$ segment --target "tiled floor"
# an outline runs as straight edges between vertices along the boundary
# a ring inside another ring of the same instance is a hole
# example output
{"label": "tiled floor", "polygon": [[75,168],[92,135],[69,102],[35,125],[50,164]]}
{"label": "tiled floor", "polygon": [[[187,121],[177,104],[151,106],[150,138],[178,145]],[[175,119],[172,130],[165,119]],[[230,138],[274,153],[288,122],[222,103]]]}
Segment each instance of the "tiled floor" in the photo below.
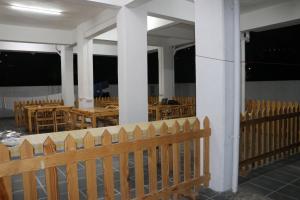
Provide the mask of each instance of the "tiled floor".
{"label": "tiled floor", "polygon": [[[199,191],[199,195],[197,199],[204,200],[254,200],[300,200],[300,155],[296,155],[286,159],[275,163],[266,167],[260,168],[251,172],[247,177],[240,177],[239,193],[233,195],[231,192],[219,193],[204,188]],[[78,173],[80,193],[80,199],[86,199],[85,163],[78,163]],[[67,191],[65,167],[58,167],[59,189],[61,199],[67,199]],[[38,188],[38,196],[40,200],[45,200],[47,197],[45,186],[45,182],[44,171],[36,172],[36,176]],[[119,161],[117,157],[113,158],[114,166],[114,173],[115,195],[116,199],[120,199],[120,186],[119,165]],[[23,199],[23,195],[22,176],[14,176],[13,181],[14,199],[16,200]],[[98,192],[100,196],[99,200],[104,198],[104,194],[102,161],[97,159],[97,172]],[[129,163],[130,171],[130,188],[132,188],[130,192],[132,198],[135,196],[134,184],[134,159],[133,155],[130,155]],[[13,129],[14,125],[13,119],[0,119],[0,130]],[[145,170],[145,192],[148,191],[147,181],[148,177],[147,170]],[[161,187],[160,176],[158,174],[158,181],[159,179],[158,187]],[[145,169],[147,169],[147,162],[145,162]],[[170,183],[173,181],[170,178]]]}

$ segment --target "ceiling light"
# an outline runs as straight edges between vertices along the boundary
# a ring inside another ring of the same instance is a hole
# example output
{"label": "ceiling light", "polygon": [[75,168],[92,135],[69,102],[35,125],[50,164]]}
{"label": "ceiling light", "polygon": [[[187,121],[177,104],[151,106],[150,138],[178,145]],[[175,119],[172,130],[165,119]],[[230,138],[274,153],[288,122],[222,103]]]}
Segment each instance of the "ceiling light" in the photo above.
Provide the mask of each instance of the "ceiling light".
{"label": "ceiling light", "polygon": [[60,10],[44,8],[32,6],[28,6],[19,4],[11,4],[11,8],[17,10],[32,12],[43,14],[56,15],[61,15],[62,13],[62,11]]}

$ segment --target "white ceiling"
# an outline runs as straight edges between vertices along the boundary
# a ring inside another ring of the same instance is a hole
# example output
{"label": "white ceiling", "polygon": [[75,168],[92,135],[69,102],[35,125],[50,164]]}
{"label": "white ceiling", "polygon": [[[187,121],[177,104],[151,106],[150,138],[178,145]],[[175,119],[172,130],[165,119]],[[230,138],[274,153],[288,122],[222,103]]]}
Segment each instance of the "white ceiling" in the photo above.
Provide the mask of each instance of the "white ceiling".
{"label": "white ceiling", "polygon": [[[0,0],[0,24],[5,24],[20,25],[38,27],[52,28],[61,29],[73,29],[79,24],[95,16],[108,8],[101,4],[92,1],[78,0]],[[42,7],[63,10],[63,14],[58,16],[53,16],[37,14],[26,12],[19,11],[11,9],[9,5],[13,3],[16,3],[40,7]],[[282,3],[294,0],[241,0],[241,12],[248,12],[260,8],[267,7],[273,5]]]}
{"label": "white ceiling", "polygon": [[243,13],[248,12],[261,8],[263,8],[278,4],[284,3],[293,0],[240,0],[241,12]]}
{"label": "white ceiling", "polygon": [[[22,25],[27,26],[62,29],[74,29],[79,24],[95,16],[107,8],[100,4],[94,2],[78,0],[0,0],[0,24]],[[10,6],[12,3],[23,4],[23,5],[32,6],[62,10],[63,14],[58,16],[46,15],[15,10],[11,9]]]}

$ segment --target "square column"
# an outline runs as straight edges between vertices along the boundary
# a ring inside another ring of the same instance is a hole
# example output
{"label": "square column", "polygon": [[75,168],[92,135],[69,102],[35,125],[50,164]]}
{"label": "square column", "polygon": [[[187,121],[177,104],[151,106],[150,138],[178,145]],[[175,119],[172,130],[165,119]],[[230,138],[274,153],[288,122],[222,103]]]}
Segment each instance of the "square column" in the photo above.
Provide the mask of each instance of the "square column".
{"label": "square column", "polygon": [[63,46],[61,50],[61,55],[60,53],[61,59],[61,83],[62,97],[64,101],[64,104],[70,106],[74,106],[75,97],[74,96],[74,86],[73,67],[73,49],[69,47]]}
{"label": "square column", "polygon": [[94,106],[94,93],[93,72],[93,40],[91,39],[86,39],[81,37],[77,40],[78,58],[78,91],[79,107],[82,108],[93,108]]}
{"label": "square column", "polygon": [[175,97],[175,86],[174,67],[174,51],[172,47],[168,46],[163,46],[165,47],[159,47],[158,49],[159,69],[159,96],[160,100],[164,98],[166,98],[171,99],[174,95]]}
{"label": "square column", "polygon": [[210,153],[211,158],[210,163],[211,178],[210,187],[215,190],[220,192],[230,190],[232,186],[233,174],[233,141],[234,131],[233,127],[234,117],[234,13],[233,9],[234,7],[233,0],[197,0],[195,3],[195,20],[196,42],[196,95],[197,117],[201,119],[207,115],[211,121],[212,134],[211,138]]}
{"label": "square column", "polygon": [[148,98],[147,63],[147,15],[145,11],[132,8],[122,7],[117,16],[118,44],[118,83],[119,105],[119,124],[125,124],[139,122],[144,122],[148,121]]}

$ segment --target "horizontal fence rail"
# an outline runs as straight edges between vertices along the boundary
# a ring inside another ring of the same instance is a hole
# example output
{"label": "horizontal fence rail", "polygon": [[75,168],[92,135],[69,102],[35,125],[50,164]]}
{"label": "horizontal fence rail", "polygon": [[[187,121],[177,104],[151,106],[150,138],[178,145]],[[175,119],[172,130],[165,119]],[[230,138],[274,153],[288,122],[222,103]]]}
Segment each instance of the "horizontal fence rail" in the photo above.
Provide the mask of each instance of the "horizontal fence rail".
{"label": "horizontal fence rail", "polygon": [[[119,176],[120,186],[121,199],[163,199],[176,198],[181,195],[192,195],[194,190],[198,189],[202,186],[208,186],[210,180],[209,163],[209,148],[211,131],[208,118],[205,118],[202,129],[198,120],[191,124],[187,119],[181,127],[175,119],[172,126],[168,126],[164,121],[158,130],[151,122],[146,130],[142,130],[139,126],[135,127],[130,138],[129,133],[122,127],[118,133],[117,141],[113,139],[113,135],[106,129],[101,136],[100,143],[97,143],[93,134],[87,132],[83,139],[83,146],[78,145],[77,141],[70,134],[64,139],[64,150],[57,150],[57,144],[49,137],[43,142],[43,152],[36,153],[34,147],[28,140],[24,140],[19,148],[20,157],[16,158],[10,158],[10,149],[0,144],[0,199],[12,199],[12,184],[11,177],[18,174],[22,174],[22,180],[25,200],[33,200],[38,199],[37,184],[35,176],[37,172],[44,171],[47,194],[48,199],[59,199],[60,193],[59,184],[58,167],[65,167],[68,199],[73,200],[79,199],[78,163],[83,163],[85,171],[86,183],[85,181],[87,199],[96,199],[102,196],[106,199],[114,199],[115,177]],[[102,195],[97,189],[98,185],[99,169],[102,169],[101,178],[101,184],[104,188]],[[130,168],[132,157],[133,154],[134,173]],[[130,192],[133,187],[136,190],[133,198]],[[119,170],[119,175],[113,171],[117,167]],[[118,160],[117,164],[113,161],[116,156]],[[148,191],[143,187],[147,185]]]}
{"label": "horizontal fence rail", "polygon": [[273,162],[294,154],[300,152],[300,108],[298,103],[288,102],[275,102],[268,101],[264,102],[259,102],[255,104],[252,101],[253,111],[247,112],[241,116],[240,147],[240,170],[242,174],[247,172],[260,166],[266,165]]}

